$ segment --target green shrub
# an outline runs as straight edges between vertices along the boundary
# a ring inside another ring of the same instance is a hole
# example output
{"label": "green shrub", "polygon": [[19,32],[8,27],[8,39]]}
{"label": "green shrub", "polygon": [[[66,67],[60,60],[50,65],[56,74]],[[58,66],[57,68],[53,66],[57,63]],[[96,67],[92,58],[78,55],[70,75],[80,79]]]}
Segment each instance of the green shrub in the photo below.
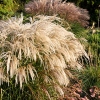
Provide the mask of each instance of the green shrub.
{"label": "green shrub", "polygon": [[21,0],[1,0],[0,3],[0,19],[5,19],[12,16],[16,15],[18,12],[22,12],[24,8],[24,4],[30,0],[23,0],[25,1]]}
{"label": "green shrub", "polygon": [[3,0],[1,4],[0,2],[0,19],[3,18],[4,20],[5,17],[9,17],[15,13],[13,12],[17,9],[17,5],[18,6],[14,0]]}

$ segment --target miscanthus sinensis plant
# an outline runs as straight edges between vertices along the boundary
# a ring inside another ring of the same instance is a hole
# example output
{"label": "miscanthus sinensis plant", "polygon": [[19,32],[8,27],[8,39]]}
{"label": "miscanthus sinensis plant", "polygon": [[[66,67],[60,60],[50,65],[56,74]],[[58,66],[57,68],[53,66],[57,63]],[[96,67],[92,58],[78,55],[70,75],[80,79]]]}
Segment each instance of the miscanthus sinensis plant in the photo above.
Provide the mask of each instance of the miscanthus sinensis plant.
{"label": "miscanthus sinensis plant", "polygon": [[[80,63],[82,61],[78,60],[82,57],[84,57],[88,58],[88,57],[83,47],[80,43],[77,38],[75,38],[74,34],[64,29],[62,26],[55,23],[58,19],[59,22],[61,19],[55,16],[37,16],[33,18],[29,18],[30,21],[25,23],[23,19],[23,15],[20,16],[22,17],[13,17],[10,19],[6,21],[1,20],[0,23],[0,85],[7,81],[9,85],[9,83],[10,79],[14,78],[15,85],[20,84],[20,88],[24,87],[23,86],[23,82],[27,84],[31,79],[33,82],[40,77],[42,77],[42,82],[43,80],[45,84],[48,83],[52,83],[52,84],[57,91],[62,95],[64,94],[60,86],[67,86],[69,82],[69,78],[72,76],[69,70],[67,69],[72,68],[80,69],[82,67]],[[39,72],[39,69],[41,70],[43,71]]]}
{"label": "miscanthus sinensis plant", "polygon": [[65,19],[66,20],[70,22],[77,22],[83,26],[87,26],[89,23],[88,24],[89,16],[88,11],[85,9],[81,9],[83,8],[78,7],[74,4],[69,2],[65,3],[67,2],[62,2],[62,0],[32,0],[25,5],[25,11],[28,13],[35,15],[41,14],[48,15],[58,14],[59,17],[60,15],[60,17]]}

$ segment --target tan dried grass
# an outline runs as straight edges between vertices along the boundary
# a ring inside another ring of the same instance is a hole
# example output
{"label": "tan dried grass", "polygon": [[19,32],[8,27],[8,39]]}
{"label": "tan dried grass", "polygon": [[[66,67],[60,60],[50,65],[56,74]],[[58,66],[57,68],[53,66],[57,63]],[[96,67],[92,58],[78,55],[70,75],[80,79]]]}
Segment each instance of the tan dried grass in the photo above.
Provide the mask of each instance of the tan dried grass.
{"label": "tan dried grass", "polygon": [[[15,76],[15,80],[16,84],[20,83],[20,88],[22,88],[22,84],[25,82],[26,83],[28,82],[30,77],[33,81],[34,81],[36,77],[40,77],[39,76],[37,72],[36,67],[31,64],[34,63],[38,61],[39,59],[40,63],[40,67],[42,66],[44,71],[48,74],[45,75],[44,73],[41,74],[44,74],[44,80],[45,82],[49,82],[53,81],[53,83],[57,83],[61,85],[68,85],[69,81],[69,77],[71,77],[71,73],[66,70],[70,67],[77,68],[81,66],[78,62],[79,57],[82,56],[89,58],[88,57],[83,47],[80,43],[75,37],[73,33],[70,32],[65,30],[64,28],[59,25],[54,24],[52,21],[60,19],[55,16],[38,16],[34,18],[35,19],[30,21],[32,22],[23,24],[23,16],[22,14],[20,18],[15,17],[10,19],[7,21],[0,21],[0,62],[2,63],[0,66],[0,83],[4,82],[3,81],[3,77],[5,76],[9,78],[11,78]],[[60,93],[63,94],[61,89],[57,86],[58,90],[62,92]],[[28,63],[29,59],[31,63]],[[27,62],[24,66],[23,64],[26,62]],[[8,75],[8,76],[5,75],[9,74]],[[4,70],[6,71],[1,71]]]}

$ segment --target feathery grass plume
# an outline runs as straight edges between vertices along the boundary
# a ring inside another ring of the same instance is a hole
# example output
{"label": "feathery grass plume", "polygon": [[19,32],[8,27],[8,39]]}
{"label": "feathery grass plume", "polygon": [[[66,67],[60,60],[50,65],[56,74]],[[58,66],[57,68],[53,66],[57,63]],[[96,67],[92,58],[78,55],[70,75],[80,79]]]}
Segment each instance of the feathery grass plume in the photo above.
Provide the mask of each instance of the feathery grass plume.
{"label": "feathery grass plume", "polygon": [[[80,56],[88,57],[83,47],[80,43],[75,37],[73,33],[70,32],[65,30],[64,28],[57,24],[53,23],[55,19],[56,20],[60,20],[61,19],[55,16],[36,16],[33,21],[30,17],[29,19],[31,19],[31,22],[23,23],[23,16],[22,14],[20,18],[14,17],[12,18],[7,21],[0,21],[0,61],[3,65],[0,65],[0,72],[2,72],[0,75],[0,81],[2,82],[3,75],[8,75],[10,79],[14,77],[15,79],[16,84],[20,83],[20,88],[22,88],[23,83],[28,83],[28,81],[32,80],[34,82],[35,78],[44,77],[44,81],[47,82],[51,82],[62,85],[66,85],[67,86],[69,82],[69,78],[70,74],[67,70],[68,70],[68,67],[78,68],[80,65],[78,67],[78,60]],[[62,90],[57,86],[58,91],[62,93],[59,94],[63,94]],[[39,69],[43,69],[42,70],[40,74]],[[4,71],[1,70],[3,69]]]}
{"label": "feathery grass plume", "polygon": [[25,5],[25,11],[28,13],[30,13],[34,15],[43,14],[48,15],[52,15],[57,14],[62,18],[67,19],[65,20],[73,22],[74,21],[79,23],[83,26],[87,26],[89,23],[88,24],[89,16],[88,11],[85,9],[83,9],[79,7],[75,6],[75,4],[71,3],[61,2],[61,0],[33,0],[31,1]]}

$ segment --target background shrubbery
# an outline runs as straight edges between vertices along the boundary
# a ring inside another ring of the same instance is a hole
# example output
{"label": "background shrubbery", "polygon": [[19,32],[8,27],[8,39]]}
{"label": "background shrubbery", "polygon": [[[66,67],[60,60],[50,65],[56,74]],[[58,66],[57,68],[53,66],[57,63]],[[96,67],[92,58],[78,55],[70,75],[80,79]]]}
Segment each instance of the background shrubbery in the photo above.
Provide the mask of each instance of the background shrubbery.
{"label": "background shrubbery", "polygon": [[0,19],[5,19],[9,17],[13,16],[20,12],[24,11],[24,4],[30,0],[0,0]]}
{"label": "background shrubbery", "polygon": [[[31,0],[0,0],[0,18],[4,18],[8,16],[12,16],[13,15],[17,12],[23,11],[24,8],[23,8],[25,4],[26,3],[30,1]],[[93,22],[95,22],[97,26],[98,24],[98,20],[99,12],[99,8],[100,0],[95,0],[97,1],[93,0],[89,1],[91,0],[67,0],[67,2],[72,2],[76,4],[74,5],[80,6],[80,7],[88,10],[91,17],[90,18],[90,24],[91,26]],[[64,1],[66,0],[61,0]]]}

